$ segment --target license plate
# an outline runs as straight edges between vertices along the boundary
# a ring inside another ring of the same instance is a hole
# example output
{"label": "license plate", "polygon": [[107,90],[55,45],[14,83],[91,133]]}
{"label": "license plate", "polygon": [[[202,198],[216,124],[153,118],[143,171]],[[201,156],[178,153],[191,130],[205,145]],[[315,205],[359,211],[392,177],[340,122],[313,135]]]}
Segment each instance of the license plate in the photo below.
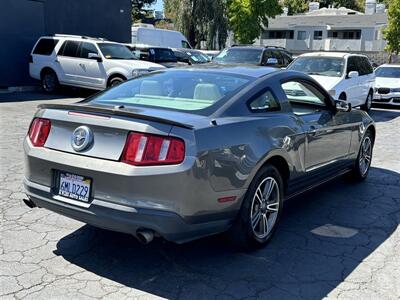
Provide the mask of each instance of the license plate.
{"label": "license plate", "polygon": [[61,196],[80,201],[88,202],[89,200],[91,188],[91,179],[79,175],[68,173],[60,172],[59,177],[58,194]]}

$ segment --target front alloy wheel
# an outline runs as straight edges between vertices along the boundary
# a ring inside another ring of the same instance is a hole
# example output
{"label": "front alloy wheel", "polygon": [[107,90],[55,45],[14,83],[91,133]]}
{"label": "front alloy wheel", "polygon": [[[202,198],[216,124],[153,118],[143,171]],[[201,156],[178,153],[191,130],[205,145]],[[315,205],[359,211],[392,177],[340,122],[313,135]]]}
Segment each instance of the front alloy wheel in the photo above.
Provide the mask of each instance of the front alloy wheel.
{"label": "front alloy wheel", "polygon": [[359,152],[356,161],[350,174],[350,179],[357,181],[363,181],[368,175],[371,164],[373,150],[374,140],[371,131],[367,131],[364,137],[361,142]]}
{"label": "front alloy wheel", "polygon": [[365,175],[368,171],[371,163],[372,151],[372,142],[370,137],[366,136],[361,146],[359,158],[358,160],[360,172],[362,176],[366,176]]}

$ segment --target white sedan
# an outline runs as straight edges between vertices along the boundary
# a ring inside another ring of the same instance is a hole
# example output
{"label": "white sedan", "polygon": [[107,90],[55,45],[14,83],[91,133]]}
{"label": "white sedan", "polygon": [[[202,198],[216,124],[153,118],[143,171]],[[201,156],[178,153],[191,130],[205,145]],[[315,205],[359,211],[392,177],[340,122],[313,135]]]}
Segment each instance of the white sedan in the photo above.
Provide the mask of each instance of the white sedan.
{"label": "white sedan", "polygon": [[294,60],[288,67],[288,69],[295,70],[307,73],[325,88],[334,99],[346,100],[354,107],[360,106],[364,111],[369,111],[371,107],[374,93],[374,86],[375,76],[372,65],[366,56],[356,54],[332,52],[316,52],[301,55]]}
{"label": "white sedan", "polygon": [[375,70],[376,77],[375,84],[375,90],[373,102],[376,103],[382,103],[400,106],[400,65],[384,64]]}

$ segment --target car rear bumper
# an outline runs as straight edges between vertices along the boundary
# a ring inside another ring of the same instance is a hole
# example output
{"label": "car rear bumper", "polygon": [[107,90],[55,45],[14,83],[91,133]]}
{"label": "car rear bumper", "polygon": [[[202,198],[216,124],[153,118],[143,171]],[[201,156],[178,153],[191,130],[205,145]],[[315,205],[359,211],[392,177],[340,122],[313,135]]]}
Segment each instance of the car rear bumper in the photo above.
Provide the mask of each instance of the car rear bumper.
{"label": "car rear bumper", "polygon": [[137,230],[142,229],[150,229],[167,240],[179,243],[186,242],[193,239],[225,231],[229,228],[235,215],[230,214],[215,216],[211,215],[209,216],[205,215],[202,222],[186,220],[174,212],[153,209],[133,207],[104,201],[97,199],[93,199],[90,204],[83,203],[81,204],[77,201],[64,198],[52,194],[51,188],[34,183],[26,179],[24,181],[25,191],[30,200],[38,207],[47,209],[76,220],[104,229],[136,235]]}

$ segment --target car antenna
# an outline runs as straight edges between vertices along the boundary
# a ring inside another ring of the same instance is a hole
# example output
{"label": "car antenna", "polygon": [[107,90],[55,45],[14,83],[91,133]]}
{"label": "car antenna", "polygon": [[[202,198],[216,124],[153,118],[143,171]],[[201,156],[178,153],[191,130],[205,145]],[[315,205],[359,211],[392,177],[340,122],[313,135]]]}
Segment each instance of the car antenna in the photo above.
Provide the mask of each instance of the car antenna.
{"label": "car antenna", "polygon": [[218,125],[216,119],[213,119],[212,118],[211,123],[213,126],[217,126]]}

